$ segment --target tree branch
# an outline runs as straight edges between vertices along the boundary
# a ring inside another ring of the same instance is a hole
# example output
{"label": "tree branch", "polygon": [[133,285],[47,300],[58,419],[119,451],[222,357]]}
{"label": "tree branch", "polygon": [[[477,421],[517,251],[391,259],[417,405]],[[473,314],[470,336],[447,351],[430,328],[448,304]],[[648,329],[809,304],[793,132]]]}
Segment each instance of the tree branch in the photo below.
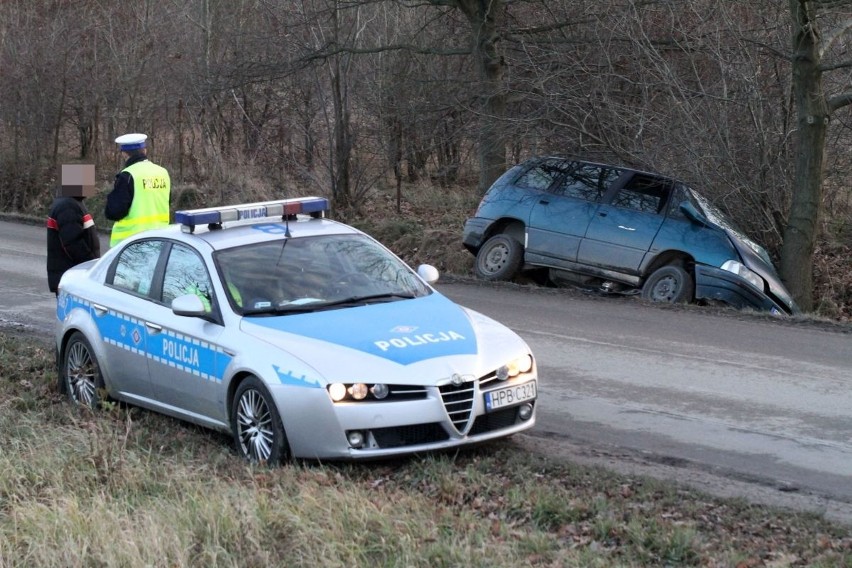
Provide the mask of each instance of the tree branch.
{"label": "tree branch", "polygon": [[819,50],[820,57],[822,57],[829,48],[844,34],[852,28],[852,18],[845,20],[845,21],[825,35],[823,40],[821,43]]}
{"label": "tree branch", "polygon": [[852,60],[829,64],[821,65],[817,66],[819,71],[824,72],[852,67]]}
{"label": "tree branch", "polygon": [[827,102],[830,112],[833,112],[848,105],[852,104],[852,90],[829,98]]}

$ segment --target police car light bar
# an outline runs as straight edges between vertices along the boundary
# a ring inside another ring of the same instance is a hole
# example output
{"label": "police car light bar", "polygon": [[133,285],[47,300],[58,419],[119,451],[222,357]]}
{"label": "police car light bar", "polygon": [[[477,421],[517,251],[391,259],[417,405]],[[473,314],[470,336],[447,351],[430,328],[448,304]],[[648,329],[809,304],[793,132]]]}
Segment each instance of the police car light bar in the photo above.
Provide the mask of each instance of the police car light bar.
{"label": "police car light bar", "polygon": [[290,216],[301,214],[309,215],[315,218],[323,217],[325,212],[329,209],[328,200],[320,197],[305,197],[272,201],[181,211],[175,213],[176,223],[182,225],[182,231],[192,233],[197,225],[207,225],[215,227],[221,227],[222,223],[249,219],[254,220],[272,219],[285,220]]}

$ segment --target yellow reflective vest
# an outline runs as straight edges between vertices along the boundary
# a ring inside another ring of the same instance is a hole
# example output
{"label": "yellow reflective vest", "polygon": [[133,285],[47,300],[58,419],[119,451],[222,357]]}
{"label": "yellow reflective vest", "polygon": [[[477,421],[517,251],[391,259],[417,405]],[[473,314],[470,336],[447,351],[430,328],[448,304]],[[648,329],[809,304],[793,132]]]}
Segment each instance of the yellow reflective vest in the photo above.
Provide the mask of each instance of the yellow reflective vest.
{"label": "yellow reflective vest", "polygon": [[170,177],[166,169],[147,160],[142,160],[127,167],[122,171],[127,172],[132,176],[134,187],[134,194],[131,206],[127,216],[115,223],[111,233],[110,246],[113,246],[132,235],[144,230],[165,226],[169,224]]}

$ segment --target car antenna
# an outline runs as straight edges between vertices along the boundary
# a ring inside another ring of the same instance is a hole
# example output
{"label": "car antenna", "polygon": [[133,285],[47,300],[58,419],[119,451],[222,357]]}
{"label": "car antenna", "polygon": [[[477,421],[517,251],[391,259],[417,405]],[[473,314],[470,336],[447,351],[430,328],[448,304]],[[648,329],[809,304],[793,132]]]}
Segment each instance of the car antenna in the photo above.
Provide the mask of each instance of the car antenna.
{"label": "car antenna", "polygon": [[[291,238],[291,235],[289,227],[289,222],[290,214],[286,212],[286,207],[283,213],[283,218],[285,225],[285,231],[284,235],[287,239]],[[286,188],[279,186],[280,192],[284,196],[285,200],[287,197],[287,193]]]}

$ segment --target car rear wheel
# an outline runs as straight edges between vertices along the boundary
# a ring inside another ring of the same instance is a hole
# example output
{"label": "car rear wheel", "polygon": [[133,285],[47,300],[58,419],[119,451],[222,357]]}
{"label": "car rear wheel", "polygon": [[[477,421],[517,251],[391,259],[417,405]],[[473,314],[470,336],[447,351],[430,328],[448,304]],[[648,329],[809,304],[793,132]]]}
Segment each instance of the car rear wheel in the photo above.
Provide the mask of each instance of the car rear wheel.
{"label": "car rear wheel", "polygon": [[689,273],[679,265],[667,265],[656,270],[646,281],[642,288],[642,298],[651,302],[668,303],[686,303],[692,299],[694,292],[693,280]]}
{"label": "car rear wheel", "polygon": [[253,463],[275,465],[280,464],[289,457],[289,448],[282,422],[270,393],[258,378],[252,376],[244,380],[237,389],[233,402],[231,415],[233,433],[238,451],[242,457]]}
{"label": "car rear wheel", "polygon": [[516,275],[521,266],[523,258],[523,246],[516,240],[510,236],[503,234],[492,236],[480,249],[476,257],[475,270],[477,277],[487,280],[510,280]]}
{"label": "car rear wheel", "polygon": [[74,332],[66,345],[61,370],[62,374],[60,390],[64,390],[72,402],[78,405],[93,408],[97,407],[100,399],[99,392],[103,387],[103,381],[98,362],[90,344],[83,334],[79,332]]}

